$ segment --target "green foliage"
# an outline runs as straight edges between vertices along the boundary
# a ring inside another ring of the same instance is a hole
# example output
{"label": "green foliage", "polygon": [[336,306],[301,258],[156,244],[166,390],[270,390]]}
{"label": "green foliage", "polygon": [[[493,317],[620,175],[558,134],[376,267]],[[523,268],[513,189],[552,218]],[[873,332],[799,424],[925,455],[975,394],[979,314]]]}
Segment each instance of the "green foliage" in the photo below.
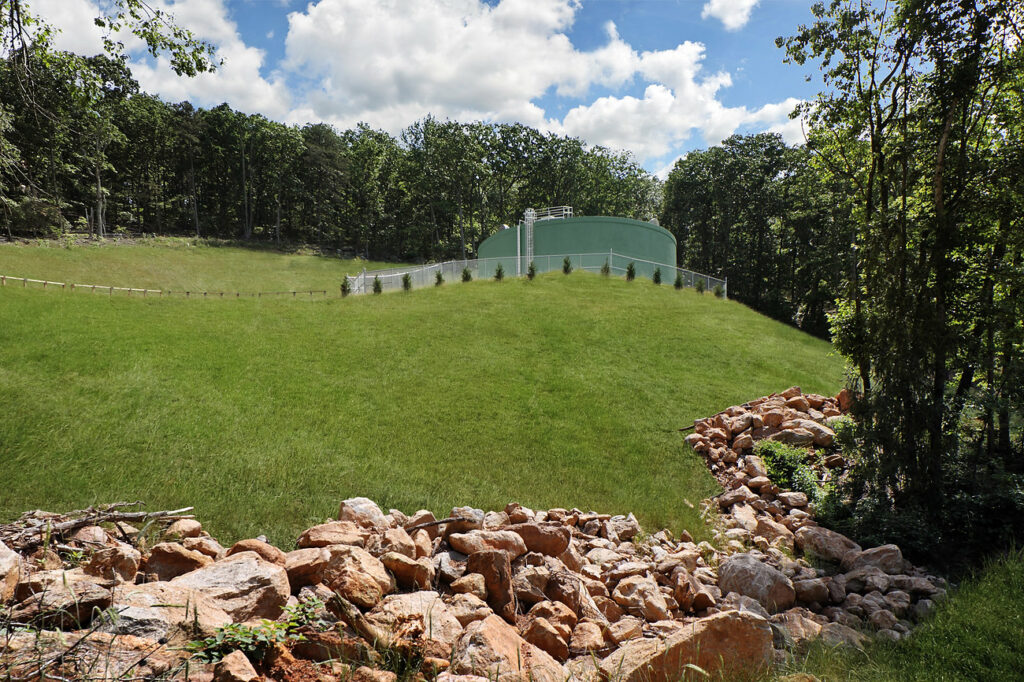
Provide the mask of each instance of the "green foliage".
{"label": "green foliage", "polygon": [[653,273],[652,278],[652,282],[656,285],[660,285],[662,282],[662,276],[660,267],[656,267]]}
{"label": "green foliage", "polygon": [[805,493],[810,501],[817,502],[826,496],[828,489],[822,487],[813,469],[807,462],[809,451],[776,441],[760,440],[753,451],[764,461],[770,479],[781,488]]}
{"label": "green foliage", "polygon": [[347,277],[344,277],[341,282],[340,291],[342,298],[347,297],[351,292],[351,284]]}
{"label": "green foliage", "polygon": [[411,291],[412,287],[412,279],[410,273],[404,273],[402,277],[402,289],[405,291]]}
{"label": "green foliage", "polygon": [[[737,401],[797,383],[807,391],[833,395],[843,379],[842,364],[825,343],[740,307],[597,277],[569,276],[498,286],[440,287],[410,295],[318,299],[248,298],[225,300],[161,299],[5,287],[0,341],[0,393],[15,397],[0,414],[0,437],[9,466],[4,469],[0,517],[11,518],[42,503],[50,509],[81,509],[98,499],[145,498],[148,508],[175,509],[203,499],[204,526],[224,543],[265,533],[280,547],[337,508],[338,480],[386,508],[448,510],[463,503],[486,509],[502,508],[511,496],[536,509],[558,506],[571,494],[575,505],[602,510],[633,510],[645,527],[706,533],[697,511],[686,507],[714,493],[714,483],[701,459],[686,455],[681,440],[663,426],[703,417]],[[324,270],[294,257],[243,250],[115,246],[57,249],[0,244],[0,261],[36,271],[64,256],[78,264],[83,252],[92,252],[94,270],[75,270],[83,282],[100,281],[104,273],[166,272],[218,289],[260,272],[270,288],[289,283],[297,271],[315,274],[332,290],[344,268],[337,259],[324,259]],[[163,271],[179,251],[211,271],[205,274]],[[650,352],[651,348],[696,347],[716,337],[716,356]],[[630,486],[607,486],[606,457],[632,473]],[[440,486],[446,464],[458,458],[464,476]],[[498,329],[538,343],[494,344]],[[629,372],[631,358],[647,357],[646,372]],[[217,454],[193,457],[188,468],[176,466],[183,452]],[[538,429],[538,412],[563,427]],[[527,366],[533,367],[528,381],[509,381]],[[501,473],[517,463],[522,473],[511,479]],[[288,506],[252,503],[255,499],[290,501]],[[459,362],[437,349],[458,348]],[[86,413],[95,428],[82,428],[81,415]],[[344,348],[346,352],[325,354],[324,347]],[[95,348],[118,348],[118,353],[96,353]],[[545,453],[566,453],[555,462]],[[142,442],[147,457],[135,457]]]}
{"label": "green foliage", "polygon": [[627,281],[634,281],[636,274],[635,265],[632,261],[627,265],[625,277]]}
{"label": "green foliage", "polygon": [[234,650],[240,650],[253,662],[259,661],[274,645],[300,641],[305,638],[297,631],[305,627],[315,627],[322,630],[328,629],[332,624],[318,620],[317,615],[324,607],[323,602],[315,598],[285,608],[282,617],[278,621],[262,620],[256,625],[234,623],[218,628],[213,636],[203,639],[190,641],[185,648],[201,661],[216,662]]}
{"label": "green foliage", "polygon": [[611,270],[608,259],[604,261],[600,271],[600,274],[605,277],[610,277]]}
{"label": "green foliage", "polygon": [[495,269],[494,278],[497,281],[502,281],[504,277],[504,271],[503,267],[500,262]]}
{"label": "green foliage", "polygon": [[674,281],[673,285],[676,290],[681,290],[684,286],[684,281],[681,272],[677,271]]}
{"label": "green foliage", "polygon": [[699,277],[695,279],[694,287],[695,291],[699,294],[703,294],[706,289],[705,279]]}
{"label": "green foliage", "polygon": [[562,272],[567,275],[571,273],[573,269],[573,267],[569,256],[565,256],[563,260],[562,267]]}
{"label": "green foliage", "polygon": [[713,289],[713,293],[716,298],[724,298],[724,289],[721,283],[717,283]]}
{"label": "green foliage", "polygon": [[382,283],[379,276],[375,276],[372,285],[372,290],[373,294],[382,294]]}
{"label": "green foliage", "polygon": [[528,280],[533,280],[536,275],[536,270],[535,263],[532,261],[528,264],[527,275]]}
{"label": "green foliage", "polygon": [[468,282],[472,281],[472,273],[468,267],[464,267],[462,271],[461,278],[461,282]]}
{"label": "green foliage", "polygon": [[442,273],[439,269],[435,275],[435,286],[441,286],[444,282],[444,278]]}

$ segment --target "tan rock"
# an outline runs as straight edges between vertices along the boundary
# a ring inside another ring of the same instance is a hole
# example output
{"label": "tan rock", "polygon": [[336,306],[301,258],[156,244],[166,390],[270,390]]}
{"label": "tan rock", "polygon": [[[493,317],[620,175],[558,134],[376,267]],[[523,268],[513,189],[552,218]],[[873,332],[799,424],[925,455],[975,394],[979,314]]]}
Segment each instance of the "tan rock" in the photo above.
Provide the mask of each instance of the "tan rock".
{"label": "tan rock", "polygon": [[425,590],[431,587],[434,576],[434,568],[432,562],[425,558],[416,560],[397,552],[388,552],[380,558],[385,567],[394,574],[397,584],[404,588]]}
{"label": "tan rock", "polygon": [[622,682],[676,682],[686,664],[692,663],[713,676],[720,672],[728,674],[752,674],[763,671],[772,661],[772,632],[766,620],[751,613],[732,611],[725,611],[683,626],[681,630],[665,639],[647,638],[629,640],[620,648],[602,660],[599,667],[604,677]]}
{"label": "tan rock", "polygon": [[180,538],[199,537],[202,531],[202,527],[201,523],[194,519],[178,519],[168,526],[164,533],[165,537],[176,538]]}
{"label": "tan rock", "polygon": [[154,546],[147,557],[145,564],[145,572],[150,575],[155,575],[159,581],[167,581],[179,576],[212,564],[213,560],[209,557],[196,551],[189,550],[177,542],[164,542]]}
{"label": "tan rock", "polygon": [[608,648],[608,644],[605,640],[603,630],[599,624],[589,620],[584,620],[579,622],[574,630],[569,643],[569,650],[574,655],[589,653],[599,653]]}
{"label": "tan rock", "polygon": [[813,555],[827,561],[839,563],[847,553],[854,551],[861,552],[861,547],[848,538],[838,533],[819,526],[803,526],[795,532],[795,543],[798,549],[805,553]]}
{"label": "tan rock", "polygon": [[83,576],[69,571],[64,574],[70,578],[67,582],[51,584],[48,588],[30,596],[16,604],[9,613],[10,621],[16,623],[30,623],[38,627],[55,627],[61,629],[77,629],[87,627],[95,614],[110,606],[112,599],[111,591],[98,584],[85,580],[72,580],[71,576]]}
{"label": "tan rock", "polygon": [[864,567],[874,567],[889,575],[898,575],[903,574],[906,567],[906,563],[898,546],[893,543],[872,548],[856,553],[849,553],[843,557],[842,567],[848,572]]}
{"label": "tan rock", "polygon": [[[366,617],[368,621],[387,632],[402,635],[400,628],[407,628],[410,622],[416,623],[420,634],[424,639],[432,640],[443,647],[439,657],[447,658],[453,646],[462,634],[463,627],[437,593],[432,591],[421,591],[412,593],[390,595],[382,600]],[[410,640],[415,638],[406,635]]]}
{"label": "tan rock", "polygon": [[457,594],[467,593],[472,594],[482,600],[486,600],[487,594],[484,578],[481,574],[475,573],[466,573],[460,578],[452,582],[450,586],[453,592]]}
{"label": "tan rock", "polygon": [[259,679],[259,675],[243,652],[234,650],[219,661],[214,668],[214,682],[252,682]]}
{"label": "tan rock", "polygon": [[525,566],[517,571],[513,577],[513,590],[517,600],[524,604],[532,604],[546,600],[545,590],[550,577],[550,570],[544,566]]}
{"label": "tan rock", "polygon": [[636,575],[625,578],[618,583],[612,594],[612,599],[630,613],[634,615],[641,615],[648,621],[666,620],[671,618],[666,601],[658,587],[657,583],[650,577]]}
{"label": "tan rock", "polygon": [[549,524],[529,523],[522,523],[510,527],[509,530],[518,534],[523,540],[528,551],[534,552],[557,557],[568,548],[571,536],[568,528],[556,523]]}
{"label": "tan rock", "polygon": [[786,507],[793,508],[801,508],[806,507],[808,503],[808,499],[806,494],[802,492],[780,492],[777,497]]}
{"label": "tan rock", "polygon": [[755,599],[769,612],[788,609],[794,604],[796,595],[791,581],[781,572],[767,564],[761,562],[749,554],[737,554],[726,559],[719,567],[719,586],[724,593],[733,592]]}
{"label": "tan rock", "polygon": [[453,652],[452,670],[459,674],[479,674],[497,682],[532,680],[536,682],[564,682],[567,676],[563,667],[547,653],[523,639],[514,629],[497,616],[491,616],[484,620],[472,623],[466,630]]}
{"label": "tan rock", "polygon": [[351,521],[334,521],[312,527],[302,533],[297,542],[298,548],[323,547],[334,545],[349,545],[363,547],[370,533],[367,529]]}
{"label": "tan rock", "polygon": [[106,547],[95,552],[83,568],[85,572],[91,575],[121,582],[133,582],[141,562],[141,553],[129,545],[121,544],[112,547]]}
{"label": "tan rock", "polygon": [[[516,606],[512,583],[511,566],[508,552],[500,549],[487,549],[469,555],[466,569],[468,573],[477,573],[483,576],[488,597],[487,602],[495,612],[510,622],[514,622]],[[518,535],[512,534],[518,539]]]}
{"label": "tan rock", "polygon": [[370,553],[379,557],[389,552],[394,552],[412,559],[417,559],[417,548],[411,536],[403,528],[399,527],[390,529],[381,534],[373,536],[367,543],[367,548]]}
{"label": "tan rock", "polygon": [[437,520],[432,512],[428,510],[419,510],[409,518],[403,526],[414,538],[417,531],[422,530],[427,533],[431,540],[439,536],[439,525],[426,525],[423,529],[409,530],[424,524],[433,524]]}
{"label": "tan rock", "polygon": [[733,440],[732,447],[735,450],[740,451],[751,450],[754,446],[754,441],[752,435],[748,433],[742,433]]}
{"label": "tan rock", "polygon": [[349,682],[397,682],[397,674],[391,671],[376,669],[365,666],[360,666],[353,672]]}
{"label": "tan rock", "polygon": [[194,589],[213,599],[214,603],[226,612],[237,622],[263,618],[273,620],[279,616],[290,594],[290,588],[286,571],[283,567],[265,561],[253,552],[244,552],[172,579],[172,585]]}
{"label": "tan rock", "polygon": [[787,638],[791,644],[801,650],[805,648],[808,643],[819,636],[822,628],[820,624],[806,616],[806,611],[802,609],[794,609],[790,611],[772,616],[771,621],[785,631]]}
{"label": "tan rock", "polygon": [[217,628],[230,624],[233,620],[213,599],[194,589],[179,586],[166,582],[157,582],[138,585],[125,585],[115,591],[112,607],[118,612],[118,616],[102,626],[101,631],[116,634],[167,640],[178,646],[198,637],[212,636]]}
{"label": "tan rock", "polygon": [[218,541],[211,537],[205,536],[191,537],[182,539],[181,544],[187,549],[199,552],[216,560],[221,558],[226,555],[226,550]]}
{"label": "tan rock", "polygon": [[535,604],[529,611],[529,618],[543,618],[559,630],[561,636],[567,641],[578,621],[577,614],[573,610],[563,603],[555,601],[546,601]]}
{"label": "tan rock", "polygon": [[254,552],[266,561],[284,567],[286,564],[286,557],[284,552],[266,542],[256,539],[247,539],[236,542],[226,553],[227,557],[244,552],[250,551]]}
{"label": "tan rock", "polygon": [[718,497],[718,501],[720,506],[723,510],[727,510],[732,506],[739,503],[749,503],[759,498],[746,485],[741,485],[735,489],[728,491]]}
{"label": "tan rock", "polygon": [[612,624],[609,628],[609,634],[615,644],[621,644],[629,640],[639,638],[643,636],[642,626],[643,622],[639,619],[631,616],[627,616]]}
{"label": "tan rock", "polygon": [[844,413],[848,412],[851,408],[855,397],[853,392],[849,388],[844,388],[837,394],[836,399],[840,411]]}
{"label": "tan rock", "polygon": [[829,645],[843,645],[858,648],[862,648],[868,642],[868,638],[859,632],[847,626],[834,622],[823,625],[819,636],[823,642]]}
{"label": "tan rock", "polygon": [[799,428],[788,429],[780,431],[768,437],[768,439],[796,447],[806,447],[814,444],[814,434],[806,429],[797,427]]}
{"label": "tan rock", "polygon": [[523,631],[523,638],[528,642],[544,651],[558,661],[563,662],[569,657],[569,648],[563,635],[545,618],[538,617],[529,620]]}
{"label": "tan rock", "polygon": [[594,596],[593,599],[596,606],[605,618],[611,623],[617,622],[625,615],[625,611],[614,600],[609,597],[598,596]]}
{"label": "tan rock", "polygon": [[359,573],[372,579],[378,586],[382,595],[392,593],[395,588],[395,581],[382,562],[361,548],[348,545],[333,545],[327,548],[329,555],[328,563],[323,572],[323,583],[334,590],[333,584],[339,576],[345,573]]}
{"label": "tan rock", "polygon": [[470,593],[464,593],[453,596],[449,603],[449,611],[460,623],[465,628],[469,623],[481,620],[493,614],[493,610],[488,606],[484,600]]}
{"label": "tan rock", "polygon": [[522,537],[517,533],[510,531],[482,530],[473,530],[466,533],[453,533],[448,538],[449,545],[454,549],[467,555],[486,550],[501,550],[508,553],[511,561],[527,552],[527,547]]}
{"label": "tan rock", "polygon": [[330,553],[326,548],[318,547],[310,547],[290,551],[285,556],[285,567],[292,591],[296,591],[303,586],[312,585],[322,582],[324,571],[330,561]]}
{"label": "tan rock", "polygon": [[360,526],[382,530],[390,528],[390,522],[375,502],[364,497],[348,498],[340,503],[338,517],[338,521],[351,521]]}
{"label": "tan rock", "polygon": [[8,547],[2,542],[0,542],[0,605],[4,604],[14,596],[15,589],[21,578],[21,560],[19,555]]}
{"label": "tan rock", "polygon": [[828,584],[824,579],[818,578],[799,580],[793,582],[795,592],[797,601],[805,604],[816,603],[824,605],[828,603],[830,599],[830,593]]}
{"label": "tan rock", "polygon": [[[149,680],[169,678],[174,670],[188,658],[188,653],[161,646],[159,642],[150,639],[97,632],[54,632],[34,630],[10,633],[3,641],[5,663],[9,660],[52,660],[45,673],[47,679],[66,679],[83,680],[86,672],[89,680],[123,680],[130,679]],[[38,675],[30,679],[39,679]]]}
{"label": "tan rock", "polygon": [[758,518],[755,534],[766,538],[770,541],[779,540],[784,544],[787,549],[792,550],[794,543],[794,535],[787,527],[766,516],[762,516]]}

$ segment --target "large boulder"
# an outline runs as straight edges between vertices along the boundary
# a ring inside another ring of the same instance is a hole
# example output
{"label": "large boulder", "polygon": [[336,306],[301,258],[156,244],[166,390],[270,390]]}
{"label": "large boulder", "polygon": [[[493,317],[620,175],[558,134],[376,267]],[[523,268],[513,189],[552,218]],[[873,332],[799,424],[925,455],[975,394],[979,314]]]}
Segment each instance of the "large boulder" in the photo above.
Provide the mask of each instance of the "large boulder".
{"label": "large boulder", "polygon": [[209,597],[236,622],[258,619],[276,619],[280,614],[291,592],[286,571],[283,567],[267,562],[254,552],[243,552],[173,579],[170,584],[180,587],[193,589]]}
{"label": "large boulder", "polygon": [[849,553],[843,557],[842,566],[845,571],[852,572],[865,567],[874,567],[889,575],[899,575],[905,573],[906,563],[898,546],[894,544],[888,544],[862,551]]}
{"label": "large boulder", "polygon": [[13,597],[17,585],[20,580],[21,575],[20,564],[20,556],[15,552],[7,547],[4,543],[0,542],[0,605],[6,602]]}
{"label": "large boulder", "polygon": [[510,622],[514,622],[516,606],[512,584],[511,566],[508,553],[498,549],[491,549],[477,552],[468,556],[466,569],[467,573],[477,573],[483,576],[488,597],[487,602],[495,612]]}
{"label": "large boulder", "polygon": [[811,554],[823,560],[839,564],[849,552],[861,552],[861,547],[844,535],[819,526],[803,526],[795,532],[795,546],[806,554]]}
{"label": "large boulder", "polygon": [[453,533],[448,538],[449,545],[454,549],[467,555],[471,555],[484,550],[502,550],[508,552],[512,561],[527,552],[527,547],[522,537],[517,533],[510,531],[484,530],[473,530],[466,533]]}
{"label": "large boulder", "polygon": [[559,524],[524,523],[511,526],[510,530],[520,535],[529,551],[557,557],[568,548],[571,537],[569,529]]}
{"label": "large boulder", "polygon": [[231,623],[232,619],[213,599],[194,589],[175,585],[167,582],[157,582],[140,585],[127,585],[116,590],[112,606],[118,615],[100,627],[101,631],[117,634],[168,640],[177,645],[199,637],[211,636],[217,628]]}
{"label": "large boulder", "polygon": [[340,503],[338,517],[338,521],[351,521],[361,526],[380,530],[384,530],[390,527],[391,523],[375,502],[365,497],[358,497],[345,500]]}
{"label": "large boulder", "polygon": [[350,545],[362,547],[370,535],[370,531],[352,521],[334,521],[314,526],[304,531],[300,536],[297,542],[298,548],[324,547],[332,545]]}
{"label": "large boulder", "polygon": [[772,659],[772,631],[766,620],[755,614],[727,611],[687,624],[666,639],[654,638],[631,639],[601,661],[599,668],[604,678],[621,682],[674,682],[682,678],[686,664],[694,664],[713,676],[720,672],[726,675],[758,673],[767,667]]}
{"label": "large boulder", "polygon": [[160,581],[168,581],[176,577],[209,565],[213,563],[213,559],[199,552],[187,549],[179,543],[173,542],[164,542],[154,546],[147,557],[145,564],[145,572]]}
{"label": "large boulder", "polygon": [[563,682],[568,677],[563,667],[547,653],[523,639],[516,630],[497,616],[493,615],[483,620],[475,622],[468,626],[453,651],[451,671],[457,674],[476,674],[497,682]]}
{"label": "large boulder", "polygon": [[769,611],[785,610],[794,604],[796,596],[792,582],[782,572],[758,560],[749,554],[737,554],[726,559],[719,567],[719,586],[723,593],[733,592],[753,598]]}
{"label": "large boulder", "polygon": [[386,632],[394,634],[403,634],[402,628],[407,628],[410,621],[415,623],[423,638],[431,640],[440,646],[441,650],[433,650],[430,654],[447,659],[452,649],[464,630],[458,619],[452,614],[436,592],[430,591],[421,591],[412,593],[391,595],[382,600],[366,617],[369,621]]}

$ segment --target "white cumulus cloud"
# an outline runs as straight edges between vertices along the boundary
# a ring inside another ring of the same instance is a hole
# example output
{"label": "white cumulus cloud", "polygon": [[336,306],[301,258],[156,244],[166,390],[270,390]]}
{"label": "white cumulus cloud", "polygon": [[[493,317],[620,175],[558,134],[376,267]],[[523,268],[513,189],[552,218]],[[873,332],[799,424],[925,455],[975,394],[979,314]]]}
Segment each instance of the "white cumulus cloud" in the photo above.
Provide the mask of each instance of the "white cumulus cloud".
{"label": "white cumulus cloud", "polygon": [[760,0],[708,0],[702,8],[702,18],[706,19],[710,17],[719,19],[727,30],[734,31],[743,27],[749,20],[753,9],[759,4]]}

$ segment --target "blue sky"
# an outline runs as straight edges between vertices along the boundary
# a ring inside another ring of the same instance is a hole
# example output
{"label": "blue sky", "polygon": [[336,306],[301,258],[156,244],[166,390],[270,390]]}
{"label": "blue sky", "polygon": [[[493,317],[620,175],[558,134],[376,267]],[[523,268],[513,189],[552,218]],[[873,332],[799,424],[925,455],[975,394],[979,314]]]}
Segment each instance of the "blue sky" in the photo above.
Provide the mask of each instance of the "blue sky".
{"label": "blue sky", "polygon": [[[811,20],[809,0],[316,0],[160,0],[177,21],[217,47],[225,63],[217,73],[188,80],[176,77],[162,60],[152,60],[129,40],[133,71],[144,89],[173,101],[187,99],[202,107],[227,102],[234,108],[294,124],[325,121],[344,128],[361,121],[393,133],[427,114],[459,120],[517,121],[556,133],[578,136],[589,143],[630,150],[651,172],[662,173],[684,152],[714,144],[734,132],[777,131],[792,143],[802,140],[799,123],[787,117],[796,102],[814,96],[819,82],[804,80],[807,70],[785,64],[773,41]],[[84,53],[99,51],[101,35],[90,21],[106,0],[28,0],[32,10],[62,30],[57,46]]]}

